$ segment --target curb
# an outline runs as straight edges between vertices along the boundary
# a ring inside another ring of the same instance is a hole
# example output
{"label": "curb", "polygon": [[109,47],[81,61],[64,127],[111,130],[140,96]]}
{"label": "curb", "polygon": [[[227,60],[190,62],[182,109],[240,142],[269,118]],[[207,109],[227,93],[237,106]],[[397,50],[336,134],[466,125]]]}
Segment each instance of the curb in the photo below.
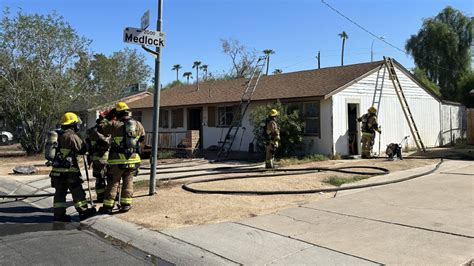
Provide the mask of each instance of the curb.
{"label": "curb", "polygon": [[224,265],[234,264],[236,263],[219,255],[160,232],[150,230],[132,223],[124,221],[115,217],[107,215],[93,217],[81,222],[80,225],[82,229],[90,231],[109,240],[117,241],[126,246],[130,246],[139,250],[145,253],[147,257],[154,256],[160,260],[164,260],[165,263],[171,263],[181,265]]}

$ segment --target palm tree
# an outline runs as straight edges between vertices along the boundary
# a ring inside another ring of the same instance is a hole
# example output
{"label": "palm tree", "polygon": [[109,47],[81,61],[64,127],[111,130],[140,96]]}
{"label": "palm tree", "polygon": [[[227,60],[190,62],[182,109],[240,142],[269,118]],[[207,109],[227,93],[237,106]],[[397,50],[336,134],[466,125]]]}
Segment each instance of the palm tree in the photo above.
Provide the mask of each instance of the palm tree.
{"label": "palm tree", "polygon": [[273,74],[279,74],[283,73],[282,69],[275,69],[273,72]]}
{"label": "palm tree", "polygon": [[338,33],[339,37],[341,37],[343,41],[342,42],[342,47],[341,62],[341,66],[345,65],[343,64],[344,52],[345,40],[348,39],[348,36],[346,32],[344,30],[343,32],[339,34]]}
{"label": "palm tree", "polygon": [[269,65],[270,59],[270,55],[275,53],[276,52],[270,49],[266,49],[264,50],[263,51],[263,52],[266,56],[267,54],[267,60],[266,65],[267,63],[266,70],[266,75],[268,75]]}
{"label": "palm tree", "polygon": [[195,61],[193,64],[192,68],[196,68],[196,76],[197,90],[199,90],[199,74],[198,76],[199,71],[199,67],[201,64],[201,62],[199,61]]}
{"label": "palm tree", "polygon": [[177,65],[174,65],[172,69],[174,71],[175,69],[176,73],[176,81],[179,81],[178,74],[179,76],[179,70],[183,67],[179,64],[175,64]]}
{"label": "palm tree", "polygon": [[191,77],[192,79],[192,72],[185,72],[184,74],[183,72],[183,77],[186,77],[187,79],[187,84],[189,84],[189,78]]}
{"label": "palm tree", "polygon": [[204,71],[205,75],[204,74],[204,79],[207,80],[208,66],[209,65],[204,65],[200,66],[200,69]]}

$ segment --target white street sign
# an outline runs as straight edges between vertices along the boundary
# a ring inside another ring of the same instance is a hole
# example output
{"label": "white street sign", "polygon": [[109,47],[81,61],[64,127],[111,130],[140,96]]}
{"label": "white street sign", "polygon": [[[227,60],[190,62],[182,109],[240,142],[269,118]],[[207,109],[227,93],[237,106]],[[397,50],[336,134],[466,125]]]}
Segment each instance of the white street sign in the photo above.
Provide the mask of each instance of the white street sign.
{"label": "white street sign", "polygon": [[132,43],[142,45],[151,46],[164,47],[165,36],[163,32],[144,30],[136,28],[134,28],[128,27],[124,29],[124,42],[128,43]]}
{"label": "white street sign", "polygon": [[149,26],[150,12],[148,9],[143,15],[141,18],[141,29],[145,29]]}

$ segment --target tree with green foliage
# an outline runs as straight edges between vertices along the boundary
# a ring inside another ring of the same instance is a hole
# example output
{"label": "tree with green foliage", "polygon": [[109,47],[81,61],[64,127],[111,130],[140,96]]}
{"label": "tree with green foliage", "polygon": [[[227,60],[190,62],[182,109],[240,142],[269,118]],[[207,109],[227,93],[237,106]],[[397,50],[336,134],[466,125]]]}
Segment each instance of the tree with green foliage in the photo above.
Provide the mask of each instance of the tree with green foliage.
{"label": "tree with green foliage", "polygon": [[416,66],[424,71],[429,79],[440,87],[442,95],[449,100],[457,100],[462,99],[466,95],[461,95],[458,89],[458,85],[461,79],[469,72],[470,66],[470,46],[472,42],[473,30],[473,19],[468,17],[461,12],[453,8],[448,6],[440,12],[437,16],[430,18],[424,20],[422,27],[416,35],[412,35],[407,41],[405,49],[413,56]]}
{"label": "tree with green foliage", "polygon": [[341,58],[341,66],[345,65],[344,64],[344,52],[345,44],[345,40],[349,38],[346,32],[344,31],[337,35],[342,39],[342,43]]}
{"label": "tree with green foliage", "polygon": [[263,50],[263,52],[266,56],[267,54],[266,63],[266,74],[264,75],[268,75],[269,66],[270,60],[270,56],[271,54],[275,54],[275,51],[274,51],[270,49],[267,49]]}
{"label": "tree with green foliage", "polygon": [[0,102],[1,110],[5,115],[12,127],[21,126],[21,135],[19,141],[25,151],[29,154],[39,153],[43,150],[45,138],[48,131],[58,122],[62,112],[66,111],[72,103],[76,101],[81,94],[77,91],[80,87],[75,86],[71,72],[80,56],[86,54],[90,41],[78,35],[76,31],[60,16],[56,14],[49,15],[27,14],[20,11],[14,16],[10,15],[9,9],[5,9],[0,25],[0,77],[1,81],[0,86]]}
{"label": "tree with green foliage", "polygon": [[432,92],[439,97],[441,97],[442,96],[440,90],[438,86],[428,78],[426,71],[417,67],[416,66],[413,72],[413,73],[418,79],[418,80],[422,82],[422,84]]}
{"label": "tree with green foliage", "polygon": [[299,149],[303,139],[302,134],[303,134],[304,122],[297,109],[290,113],[289,114],[287,106],[278,101],[276,103],[263,106],[259,106],[250,113],[250,123],[253,127],[253,131],[257,145],[258,150],[263,151],[264,149],[264,137],[263,132],[266,118],[269,116],[271,110],[274,109],[278,110],[279,114],[277,118],[277,122],[280,128],[280,134],[281,142],[276,155],[278,158],[295,155],[297,150]]}
{"label": "tree with green foliage", "polygon": [[[168,84],[161,89],[164,90],[172,89],[173,87],[180,86],[183,84],[182,82],[178,80],[179,81],[174,81]],[[154,88],[153,89],[154,91]]]}
{"label": "tree with green foliage", "polygon": [[191,67],[196,69],[196,80],[197,88],[199,91],[199,66],[201,65],[201,61],[196,61],[192,64],[194,65]]}
{"label": "tree with green foliage", "polygon": [[462,79],[459,81],[458,86],[460,95],[464,95],[463,96],[460,100],[460,102],[464,104],[467,108],[474,108],[474,96],[470,96],[470,91],[474,89],[474,71],[470,71],[468,74],[464,75]]}
{"label": "tree with green foliage", "polygon": [[205,64],[201,66],[200,65],[200,69],[204,72],[204,80],[206,81],[208,77],[208,66],[209,65]]}
{"label": "tree with green foliage", "polygon": [[271,73],[276,74],[282,74],[283,73],[282,69],[276,69]]}
{"label": "tree with green foliage", "polygon": [[172,69],[174,71],[176,71],[176,81],[179,81],[179,70],[183,67],[179,64],[175,64]]}
{"label": "tree with green foliage", "polygon": [[112,54],[110,57],[103,54],[95,54],[91,60],[91,70],[90,74],[93,78],[93,82],[96,89],[96,103],[101,103],[114,101],[124,96],[124,90],[130,86],[136,84],[145,83],[149,80],[151,72],[151,68],[145,64],[145,59],[144,55],[139,53],[134,49],[125,48]]}
{"label": "tree with green foliage", "polygon": [[192,78],[192,72],[185,72],[184,74],[183,72],[183,77],[186,77],[187,81],[187,84],[189,84],[189,79]]}

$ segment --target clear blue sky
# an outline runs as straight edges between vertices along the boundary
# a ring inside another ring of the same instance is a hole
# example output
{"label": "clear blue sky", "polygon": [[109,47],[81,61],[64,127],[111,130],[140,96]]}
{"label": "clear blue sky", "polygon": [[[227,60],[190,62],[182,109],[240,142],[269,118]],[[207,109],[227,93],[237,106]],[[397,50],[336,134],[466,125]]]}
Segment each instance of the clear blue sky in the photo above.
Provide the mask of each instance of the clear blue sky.
{"label": "clear blue sky", "polygon": [[[230,59],[222,53],[220,39],[225,38],[237,39],[243,44],[256,50],[271,49],[277,52],[271,57],[270,72],[279,67],[284,73],[316,68],[316,53],[321,50],[321,67],[340,65],[341,40],[337,34],[345,30],[349,37],[346,41],[345,64],[369,62],[371,46],[374,38],[330,9],[319,0],[164,0],[163,30],[166,34],[166,46],[162,51],[161,84],[167,84],[175,79],[175,72],[170,70],[174,64],[181,64],[183,68],[180,73],[192,70],[192,63],[197,60],[209,65],[209,71],[218,73],[231,68]],[[157,0],[0,0],[1,7],[9,7],[14,14],[20,9],[24,12],[46,14],[55,11],[64,17],[66,21],[82,35],[92,40],[91,50],[96,53],[103,53],[108,55],[125,47],[135,48],[141,50],[140,46],[123,43],[122,36],[124,27],[139,27],[142,14],[149,8],[151,15],[151,28],[156,29],[157,9]],[[383,36],[390,43],[402,49],[410,35],[417,33],[421,26],[423,19],[434,16],[445,7],[449,5],[464,12],[467,16],[473,16],[474,8],[474,1],[470,0],[326,0],[326,2],[378,36]],[[384,55],[393,57],[409,69],[414,66],[412,58],[376,39],[373,45],[374,60],[379,60]],[[152,57],[147,55],[147,62],[153,69],[154,63]]]}

